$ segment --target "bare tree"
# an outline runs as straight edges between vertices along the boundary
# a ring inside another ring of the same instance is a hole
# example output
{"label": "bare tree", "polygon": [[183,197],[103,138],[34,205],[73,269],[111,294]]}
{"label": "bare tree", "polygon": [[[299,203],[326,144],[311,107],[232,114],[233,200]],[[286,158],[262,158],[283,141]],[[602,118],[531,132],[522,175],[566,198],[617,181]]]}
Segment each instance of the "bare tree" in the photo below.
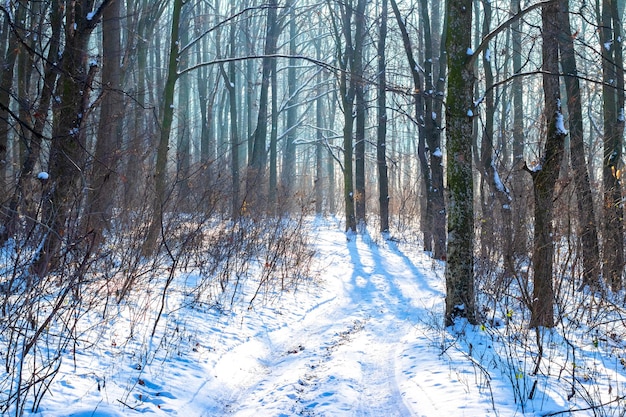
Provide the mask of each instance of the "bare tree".
{"label": "bare tree", "polygon": [[380,230],[383,234],[389,232],[389,202],[390,198],[389,194],[388,175],[386,144],[387,128],[386,91],[386,56],[385,51],[387,34],[388,4],[387,0],[382,0],[378,41],[377,54],[378,63],[377,106],[378,115],[377,138],[377,162],[379,194],[379,206]]}
{"label": "bare tree", "polygon": [[602,0],[602,6],[600,28],[600,45],[602,60],[602,86],[604,137],[604,155],[603,168],[604,196],[603,259],[602,276],[615,292],[624,286],[622,280],[624,264],[624,237],[621,171],[622,146],[624,127],[624,74],[621,43],[621,23],[617,7],[617,0]]}
{"label": "bare tree", "polygon": [[565,0],[560,0],[558,18],[560,31],[558,41],[561,65],[567,97],[567,108],[569,116],[569,136],[571,165],[574,172],[574,179],[577,196],[580,238],[582,243],[583,267],[583,285],[587,285],[597,288],[600,275],[600,270],[599,266],[600,256],[594,205],[585,153],[583,133],[583,117],[580,86],[578,75],[575,52],[569,14],[569,2]]}
{"label": "bare tree", "polygon": [[88,59],[88,45],[92,33],[99,23],[103,13],[112,0],[104,0],[94,12],[94,1],[76,2],[65,8],[65,40],[60,74],[57,84],[56,94],[57,99],[54,109],[54,119],[48,169],[51,183],[49,194],[45,200],[47,204],[43,220],[47,227],[34,270],[40,276],[44,275],[57,264],[63,242],[73,245],[75,240],[80,240],[79,230],[68,230],[69,221],[77,216],[79,205],[82,199],[82,191],[78,184],[87,180],[83,174],[87,156],[83,122],[89,106],[89,95],[97,69],[96,63]]}
{"label": "bare tree", "polygon": [[540,164],[534,167],[526,167],[532,178],[535,205],[534,212],[535,217],[533,249],[533,288],[530,327],[554,327],[554,305],[553,270],[554,248],[553,233],[554,193],[563,157],[566,132],[561,111],[559,80],[558,43],[553,41],[558,38],[558,4],[550,4],[542,6],[542,45],[543,67],[544,116],[546,123],[546,137]]}

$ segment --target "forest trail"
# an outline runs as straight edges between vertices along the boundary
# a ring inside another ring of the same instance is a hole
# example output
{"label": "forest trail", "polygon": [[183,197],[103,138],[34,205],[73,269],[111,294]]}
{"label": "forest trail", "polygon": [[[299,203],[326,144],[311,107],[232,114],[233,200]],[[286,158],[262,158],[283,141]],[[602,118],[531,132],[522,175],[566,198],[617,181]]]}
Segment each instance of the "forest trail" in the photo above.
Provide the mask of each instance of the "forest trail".
{"label": "forest trail", "polygon": [[[431,282],[435,274],[423,275],[420,270],[433,268],[424,257],[424,264],[416,266],[392,241],[375,242],[367,235],[351,236],[348,240],[340,231],[317,236],[316,240],[322,265],[320,272],[320,287],[326,288],[322,296],[296,320],[291,323],[261,332],[223,355],[219,362],[233,367],[230,391],[227,396],[217,378],[211,385],[221,395],[222,410],[225,414],[239,416],[343,415],[348,416],[406,416],[419,415],[420,404],[414,403],[406,391],[415,388],[405,382],[411,373],[410,356],[404,349],[415,323],[427,316],[427,311],[444,297],[439,284]],[[236,369],[238,363],[250,363],[254,366]],[[209,416],[219,410],[213,409]]]}
{"label": "forest trail", "polygon": [[[336,226],[326,224],[315,226],[312,242],[315,247],[316,278],[293,291],[268,295],[264,302],[251,306],[247,303],[223,304],[190,302],[185,288],[167,300],[168,312],[161,317],[165,333],[157,339],[136,334],[123,348],[103,341],[94,351],[80,352],[64,365],[53,387],[54,396],[47,397],[37,417],[114,417],[144,415],[198,417],[289,417],[294,416],[387,417],[492,416],[495,405],[515,411],[510,391],[494,404],[493,390],[505,388],[503,384],[486,376],[465,353],[456,336],[442,327],[444,266],[428,257],[416,244],[400,243],[364,233],[348,236]],[[110,335],[118,340],[129,330],[122,320]],[[489,349],[480,338],[474,338],[475,351]],[[183,276],[191,289],[196,285],[194,275]],[[154,352],[147,359],[144,352]]]}

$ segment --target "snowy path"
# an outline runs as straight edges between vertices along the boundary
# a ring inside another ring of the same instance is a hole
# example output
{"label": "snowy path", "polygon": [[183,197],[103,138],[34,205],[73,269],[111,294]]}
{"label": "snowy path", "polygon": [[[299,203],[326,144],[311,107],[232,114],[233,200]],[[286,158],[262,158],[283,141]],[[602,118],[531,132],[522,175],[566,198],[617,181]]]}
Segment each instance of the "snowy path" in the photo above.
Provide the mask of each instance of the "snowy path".
{"label": "snowy path", "polygon": [[[368,235],[353,236],[349,241],[341,230],[321,226],[314,240],[319,264],[318,283],[302,286],[298,291],[284,294],[275,302],[248,310],[244,304],[222,312],[196,305],[180,308],[174,301],[162,322],[176,331],[162,338],[156,354],[140,368],[136,366],[145,349],[139,337],[133,338],[139,345],[122,348],[104,343],[100,350],[75,357],[76,369],[69,360],[52,387],[55,396],[49,396],[42,406],[40,415],[47,417],[113,417],[152,414],[159,416],[208,417],[236,416],[241,417],[338,416],[388,417],[493,416],[491,393],[476,387],[483,382],[464,356],[454,362],[454,348],[442,358],[439,337],[446,333],[440,327],[443,304],[443,266],[432,261],[417,247],[385,241],[374,242]],[[121,337],[124,323],[112,336]]]}
{"label": "snowy path", "polygon": [[[423,317],[423,312],[415,312],[434,303],[433,299],[442,299],[441,291],[431,287],[413,264],[391,243],[385,248],[360,237],[348,241],[338,232],[324,238],[332,240],[318,243],[321,251],[320,258],[329,264],[322,274],[324,290],[316,302],[294,322],[280,328],[262,332],[225,354],[220,360],[221,365],[232,369],[231,390],[222,411],[237,416],[339,415],[370,416],[403,416],[416,415],[417,403],[407,407],[404,402],[405,393],[398,384],[407,378],[398,365],[404,340],[414,327],[410,317]],[[252,367],[241,368],[244,352],[256,352],[258,356]],[[208,389],[216,393],[224,399],[224,386],[217,377]],[[215,409],[209,415],[215,415]]]}

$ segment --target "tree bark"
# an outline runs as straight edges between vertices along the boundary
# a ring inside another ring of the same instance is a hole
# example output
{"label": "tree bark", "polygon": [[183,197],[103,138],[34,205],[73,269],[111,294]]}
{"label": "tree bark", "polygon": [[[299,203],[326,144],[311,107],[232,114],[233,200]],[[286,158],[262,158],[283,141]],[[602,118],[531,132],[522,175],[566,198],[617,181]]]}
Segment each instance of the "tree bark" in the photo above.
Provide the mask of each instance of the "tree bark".
{"label": "tree bark", "polygon": [[447,4],[448,24],[446,34],[446,45],[448,68],[448,92],[446,100],[447,165],[447,181],[449,193],[447,226],[448,236],[446,275],[446,298],[445,321],[446,325],[452,325],[456,318],[466,318],[471,324],[476,322],[475,294],[474,289],[474,234],[472,148],[473,88],[475,80],[471,65],[469,65],[471,49],[472,7],[472,0],[449,0]]}

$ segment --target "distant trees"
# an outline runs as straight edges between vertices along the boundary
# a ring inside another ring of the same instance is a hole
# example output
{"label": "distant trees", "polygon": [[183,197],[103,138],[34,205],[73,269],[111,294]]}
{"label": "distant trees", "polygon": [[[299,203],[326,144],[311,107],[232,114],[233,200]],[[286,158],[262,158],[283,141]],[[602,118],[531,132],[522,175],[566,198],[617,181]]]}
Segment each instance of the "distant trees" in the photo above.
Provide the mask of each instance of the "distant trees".
{"label": "distant trees", "polygon": [[555,264],[566,247],[573,255],[566,260],[580,287],[618,291],[623,287],[624,239],[622,191],[624,120],[623,8],[617,1],[537,0],[522,9],[519,0],[484,1],[448,0],[445,11],[437,0],[260,1],[68,1],[51,0],[38,2],[10,1],[0,5],[0,143],[1,243],[20,242],[32,252],[24,270],[44,276],[59,267],[80,264],[101,255],[112,238],[123,231],[135,248],[143,248],[137,259],[155,259],[174,237],[188,236],[184,227],[218,217],[235,221],[310,211],[320,215],[342,213],[346,231],[357,232],[372,224],[391,236],[416,233],[434,259],[447,261],[447,324],[459,317],[478,320],[474,282],[497,275],[497,286],[520,285],[535,326],[552,326],[550,304],[559,301]]}
{"label": "distant trees", "polygon": [[623,168],[622,153],[624,137],[625,110],[624,97],[624,67],[622,41],[623,9],[619,10],[617,0],[602,0],[598,23],[602,73],[603,135],[603,167],[602,174],[604,186],[604,211],[602,274],[605,280],[614,291],[620,290],[623,286],[624,260],[624,221],[621,178]]}

